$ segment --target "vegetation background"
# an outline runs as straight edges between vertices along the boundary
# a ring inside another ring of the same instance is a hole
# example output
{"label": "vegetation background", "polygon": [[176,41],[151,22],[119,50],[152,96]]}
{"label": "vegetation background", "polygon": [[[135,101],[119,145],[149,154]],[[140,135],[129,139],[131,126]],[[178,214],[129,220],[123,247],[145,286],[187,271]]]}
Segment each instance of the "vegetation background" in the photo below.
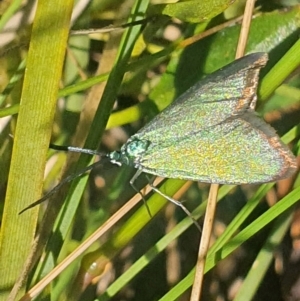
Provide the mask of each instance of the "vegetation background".
{"label": "vegetation background", "polygon": [[[51,1],[39,0],[36,9],[33,1],[7,1],[0,4],[0,42],[2,51],[0,67],[0,142],[1,235],[0,240],[0,300],[6,300],[21,272],[32,245],[35,233],[41,233],[36,250],[43,253],[37,259],[26,283],[13,300],[17,299],[42,278],[116,212],[121,212],[121,219],[44,290],[37,300],[188,300],[201,235],[190,219],[178,208],[156,194],[147,195],[151,218],[142,202],[125,215],[122,208],[135,193],[129,183],[135,171],[125,166],[118,167],[103,159],[97,169],[65,186],[50,198],[47,211],[45,203],[18,216],[20,211],[54,186],[63,178],[91,163],[95,159],[86,155],[68,154],[47,149],[50,142],[61,145],[83,146],[107,152],[119,149],[126,140],[154,116],[197,81],[234,60],[244,6],[244,1],[206,1],[191,0],[168,4],[162,1],[137,0],[111,1]],[[260,185],[222,186],[219,195],[220,201],[216,218],[211,248],[208,255],[203,300],[299,300],[299,213],[296,202],[300,199],[300,179],[297,173],[293,178],[274,183]],[[300,80],[299,76],[300,54],[299,30],[300,8],[297,1],[257,1],[247,46],[247,53],[262,51],[268,53],[270,58],[260,77],[257,112],[277,130],[296,155],[299,151]],[[204,212],[209,184],[186,182],[168,178],[160,188],[167,194],[181,200],[200,222]],[[135,183],[140,189],[148,182],[143,176]],[[103,29],[92,34],[78,31],[92,28]]]}

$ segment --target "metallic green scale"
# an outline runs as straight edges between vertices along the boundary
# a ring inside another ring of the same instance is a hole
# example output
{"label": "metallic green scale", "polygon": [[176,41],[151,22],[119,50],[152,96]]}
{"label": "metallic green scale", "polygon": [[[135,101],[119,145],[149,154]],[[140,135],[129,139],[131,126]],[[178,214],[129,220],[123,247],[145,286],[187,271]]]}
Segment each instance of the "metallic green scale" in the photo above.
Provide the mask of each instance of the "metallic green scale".
{"label": "metallic green scale", "polygon": [[267,53],[254,53],[238,60],[214,73],[192,87],[170,105],[123,145],[120,152],[112,152],[109,156],[113,163],[131,165],[137,168],[139,172],[144,172],[164,177],[185,179],[211,183],[236,184],[269,182],[288,177],[296,171],[296,161],[293,155],[276,134],[270,126],[256,116],[254,111],[259,71],[267,62]]}

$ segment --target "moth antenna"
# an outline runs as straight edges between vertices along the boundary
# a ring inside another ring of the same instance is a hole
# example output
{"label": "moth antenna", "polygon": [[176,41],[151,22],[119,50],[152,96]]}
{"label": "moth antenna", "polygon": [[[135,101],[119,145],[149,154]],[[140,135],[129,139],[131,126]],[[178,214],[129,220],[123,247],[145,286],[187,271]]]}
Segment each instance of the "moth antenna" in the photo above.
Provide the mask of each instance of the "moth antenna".
{"label": "moth antenna", "polygon": [[[21,214],[29,209],[34,207],[42,203],[52,196],[54,194],[65,184],[74,180],[74,179],[79,177],[101,164],[101,161],[98,161],[69,176],[64,179],[51,190],[43,196],[43,197],[29,205],[19,212],[19,214]],[[92,150],[76,147],[65,146],[61,146],[53,144],[49,144],[52,149],[76,152],[83,153],[91,155],[98,155],[102,157],[107,155],[107,154]]]}
{"label": "moth antenna", "polygon": [[69,146],[62,146],[50,143],[49,147],[52,149],[61,151],[65,151],[81,153],[92,155],[98,155],[103,157],[107,155],[108,154],[104,153],[94,150],[84,148]]}

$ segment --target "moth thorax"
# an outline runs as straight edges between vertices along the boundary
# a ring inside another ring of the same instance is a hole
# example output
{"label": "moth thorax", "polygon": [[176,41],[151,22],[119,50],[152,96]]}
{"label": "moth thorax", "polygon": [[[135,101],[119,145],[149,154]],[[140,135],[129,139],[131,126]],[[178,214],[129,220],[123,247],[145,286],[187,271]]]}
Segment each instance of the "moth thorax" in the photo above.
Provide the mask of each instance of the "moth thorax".
{"label": "moth thorax", "polygon": [[130,140],[124,145],[125,149],[124,150],[126,154],[129,158],[136,158],[143,154],[148,148],[150,142],[146,140],[141,140],[137,139],[133,138],[135,139]]}

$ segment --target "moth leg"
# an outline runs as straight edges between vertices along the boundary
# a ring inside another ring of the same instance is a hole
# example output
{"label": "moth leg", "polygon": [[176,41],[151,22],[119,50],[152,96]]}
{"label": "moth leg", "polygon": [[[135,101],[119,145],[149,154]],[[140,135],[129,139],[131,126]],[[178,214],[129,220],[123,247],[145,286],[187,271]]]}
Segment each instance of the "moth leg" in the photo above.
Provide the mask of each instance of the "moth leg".
{"label": "moth leg", "polygon": [[196,220],[193,217],[190,211],[179,201],[174,199],[160,191],[158,188],[153,185],[153,181],[150,181],[147,176],[148,182],[149,180],[149,185],[153,191],[157,192],[160,195],[177,206],[179,206],[193,222],[200,232],[202,232],[202,230],[200,226]]}
{"label": "moth leg", "polygon": [[[149,206],[148,206],[143,194],[141,192],[134,184],[134,183],[138,177],[139,177],[142,172],[143,171],[138,169],[132,178],[129,183],[130,183],[131,186],[136,193],[140,194],[141,197],[145,206],[150,217],[152,218],[152,214],[151,214]],[[150,188],[151,186],[149,182]]]}

